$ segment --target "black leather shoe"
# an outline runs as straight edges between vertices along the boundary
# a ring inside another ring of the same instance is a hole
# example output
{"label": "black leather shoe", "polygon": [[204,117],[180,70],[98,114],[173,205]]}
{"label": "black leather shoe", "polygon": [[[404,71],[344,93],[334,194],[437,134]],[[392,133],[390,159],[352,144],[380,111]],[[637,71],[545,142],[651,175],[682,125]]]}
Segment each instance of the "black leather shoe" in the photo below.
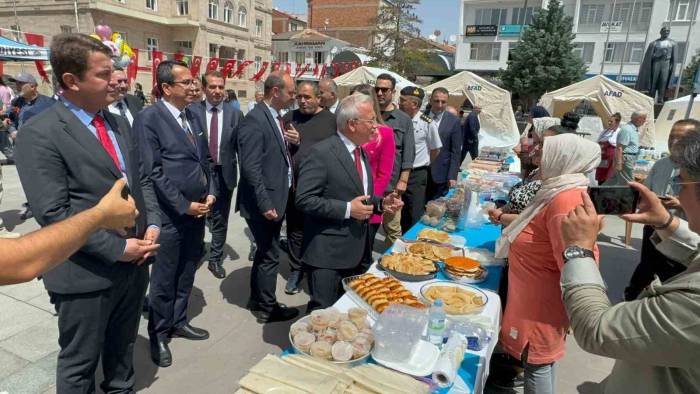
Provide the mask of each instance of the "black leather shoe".
{"label": "black leather shoe", "polygon": [[261,324],[280,321],[285,321],[290,320],[294,318],[299,315],[299,310],[293,308],[289,308],[282,304],[277,304],[271,312],[257,310],[252,310],[253,315],[257,318],[257,322]]}
{"label": "black leather shoe", "polygon": [[226,276],[226,272],[221,263],[208,262],[208,268],[216,278],[221,279],[225,278]]}
{"label": "black leather shoe", "polygon": [[156,345],[151,345],[151,357],[153,362],[160,367],[169,367],[172,363],[172,355],[167,343],[162,341],[158,341]]}
{"label": "black leather shoe", "polygon": [[179,337],[192,340],[205,340],[209,338],[209,332],[203,329],[194,327],[188,323],[187,323],[181,327],[174,329],[171,334],[171,337]]}

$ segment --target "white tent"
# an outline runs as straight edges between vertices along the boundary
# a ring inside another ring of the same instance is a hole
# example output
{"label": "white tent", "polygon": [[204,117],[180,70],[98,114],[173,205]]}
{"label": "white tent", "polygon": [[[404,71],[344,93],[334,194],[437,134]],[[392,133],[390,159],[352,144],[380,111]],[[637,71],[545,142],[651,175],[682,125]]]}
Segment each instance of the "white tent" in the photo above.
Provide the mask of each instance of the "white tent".
{"label": "white tent", "polygon": [[480,146],[509,147],[515,146],[519,141],[519,133],[512,107],[510,92],[499,87],[476,74],[467,71],[463,71],[455,75],[425,87],[427,97],[436,88],[441,87],[447,89],[450,95],[450,104],[459,109],[466,98],[473,104],[481,107],[483,112],[479,115],[480,125]]}
{"label": "white tent", "polygon": [[369,84],[374,86],[376,81],[377,76],[383,73],[387,73],[393,76],[397,81],[395,89],[394,101],[397,101],[399,96],[401,89],[407,86],[419,86],[398,74],[384,69],[366,66],[361,66],[347,73],[333,79],[338,87],[338,95],[340,98],[347,96],[352,88],[359,84]]}
{"label": "white tent", "polygon": [[[667,150],[667,141],[672,125],[677,121],[685,118],[685,116],[690,99],[690,95],[688,95],[674,100],[668,101],[664,104],[656,120],[655,126],[656,128],[656,137],[657,145],[664,145],[661,149],[663,151]],[[696,119],[700,120],[700,97],[696,97],[690,114],[690,118]]]}
{"label": "white tent", "polygon": [[633,111],[644,111],[649,114],[647,121],[640,129],[640,146],[657,146],[653,117],[654,111],[654,104],[652,98],[601,75],[593,77],[554,91],[546,93],[541,97],[539,104],[548,110],[552,116],[561,117],[566,111],[571,111],[583,101],[588,101],[599,117],[603,118],[603,123],[607,125],[608,117],[617,112],[621,113],[623,123],[628,122]]}

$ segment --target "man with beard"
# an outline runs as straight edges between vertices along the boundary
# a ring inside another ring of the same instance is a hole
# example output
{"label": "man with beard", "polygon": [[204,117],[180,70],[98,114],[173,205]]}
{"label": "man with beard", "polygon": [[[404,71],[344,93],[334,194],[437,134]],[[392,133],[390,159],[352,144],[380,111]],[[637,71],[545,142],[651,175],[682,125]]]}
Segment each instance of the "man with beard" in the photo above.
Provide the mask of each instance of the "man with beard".
{"label": "man with beard", "polygon": [[[283,119],[286,128],[296,130],[300,136],[300,143],[290,147],[295,174],[298,174],[299,164],[306,156],[313,145],[335,134],[336,126],[336,119],[334,114],[320,106],[320,95],[319,86],[310,81],[303,81],[298,85],[297,102],[299,108],[286,114]],[[301,262],[301,251],[303,235],[303,214],[295,208],[293,195],[295,188],[291,188],[287,208],[287,236],[289,248],[290,268],[290,273],[285,290],[286,294],[295,294],[300,291],[299,284],[303,276]]]}

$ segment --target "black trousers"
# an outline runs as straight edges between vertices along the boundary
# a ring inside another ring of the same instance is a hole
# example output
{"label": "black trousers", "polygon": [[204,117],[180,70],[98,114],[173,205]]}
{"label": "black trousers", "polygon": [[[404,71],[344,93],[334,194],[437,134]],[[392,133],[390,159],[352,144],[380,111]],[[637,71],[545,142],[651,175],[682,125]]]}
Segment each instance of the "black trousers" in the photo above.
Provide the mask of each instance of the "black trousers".
{"label": "black trousers", "polygon": [[[141,308],[148,281],[148,268],[144,265],[126,274],[108,289],[84,294],[64,294],[50,293],[52,301],[55,305],[58,315],[59,344],[61,349],[58,355],[56,378],[56,392],[62,394],[95,393],[95,371],[101,357],[104,379],[100,386],[103,392],[110,394],[134,392],[133,350],[138,331]],[[118,262],[114,264],[131,264]]]}
{"label": "black trousers", "polygon": [[168,223],[163,225],[159,238],[160,248],[156,256],[156,261],[152,268],[149,295],[149,318],[148,329],[151,342],[160,341],[165,341],[172,330],[181,327],[187,323],[187,309],[197,267],[203,256],[203,243],[205,224],[205,219],[186,216],[178,224]]}
{"label": "black trousers", "polygon": [[479,151],[478,140],[474,141],[467,141],[462,147],[460,163],[463,162],[467,154],[468,153],[469,153],[472,160],[476,159],[477,156],[478,158]]}
{"label": "black trousers", "polygon": [[304,224],[304,218],[303,213],[296,208],[294,200],[294,193],[290,190],[285,216],[287,228],[286,227],[290,271],[302,271],[302,251]]}
{"label": "black trousers", "polygon": [[426,191],[426,202],[445,196],[449,190],[449,182],[437,183],[434,181],[432,176],[429,171],[429,177],[427,186]]}
{"label": "black trousers", "polygon": [[687,268],[681,264],[670,259],[657,250],[651,240],[654,230],[651,226],[645,225],[643,229],[643,235],[640,261],[631,278],[629,286],[625,290],[625,300],[630,301],[636,299],[643,289],[651,283],[656,274],[662,282],[684,271]]}
{"label": "black trousers", "polygon": [[306,267],[309,287],[310,291],[310,299],[307,305],[307,313],[317,309],[322,309],[330,307],[345,293],[341,282],[343,278],[357,274],[358,269],[336,269],[312,267],[307,265]]}
{"label": "black trousers", "polygon": [[226,242],[226,238],[233,191],[229,189],[224,181],[221,171],[221,166],[217,166],[214,171],[218,172],[218,176],[213,178],[219,180],[219,185],[220,195],[212,207],[211,213],[209,217],[210,230],[212,237],[209,254],[209,262],[214,263],[221,263],[223,260],[223,250]]}
{"label": "black trousers", "polygon": [[401,214],[401,223],[402,233],[406,233],[413,225],[419,221],[423,214],[425,209],[426,195],[429,167],[419,167],[412,170],[409,177],[406,192],[401,196],[404,203]]}
{"label": "black trousers", "polygon": [[269,312],[276,306],[277,302],[275,292],[278,272],[280,247],[279,242],[282,220],[275,221],[263,220],[251,220],[247,219],[246,222],[254,238],[257,245],[251,273],[250,281],[251,293],[250,300],[252,304],[261,310]]}

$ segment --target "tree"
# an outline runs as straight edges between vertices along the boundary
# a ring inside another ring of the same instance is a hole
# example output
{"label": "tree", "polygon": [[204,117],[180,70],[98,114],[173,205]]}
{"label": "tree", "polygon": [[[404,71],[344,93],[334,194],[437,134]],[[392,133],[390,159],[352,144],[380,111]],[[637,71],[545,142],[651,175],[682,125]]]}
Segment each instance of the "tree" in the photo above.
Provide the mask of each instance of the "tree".
{"label": "tree", "polygon": [[683,71],[681,82],[681,87],[683,91],[688,93],[692,92],[693,88],[693,82],[697,71],[700,66],[700,48],[685,67]]}
{"label": "tree", "polygon": [[385,68],[403,75],[411,79],[415,78],[415,71],[428,62],[428,56],[423,50],[403,47],[408,39],[420,36],[420,20],[414,13],[415,7],[421,0],[392,0],[389,4],[383,5],[374,21],[376,27],[374,43],[368,54],[374,59],[368,64]]}
{"label": "tree", "polygon": [[506,70],[500,70],[500,78],[508,89],[526,99],[528,106],[532,105],[543,93],[567,86],[580,80],[586,71],[586,67],[581,59],[573,53],[573,40],[576,36],[572,32],[572,18],[563,14],[563,7],[559,0],[551,0],[547,9],[543,9],[536,13],[531,24],[522,33],[522,38],[515,48],[511,51]]}

